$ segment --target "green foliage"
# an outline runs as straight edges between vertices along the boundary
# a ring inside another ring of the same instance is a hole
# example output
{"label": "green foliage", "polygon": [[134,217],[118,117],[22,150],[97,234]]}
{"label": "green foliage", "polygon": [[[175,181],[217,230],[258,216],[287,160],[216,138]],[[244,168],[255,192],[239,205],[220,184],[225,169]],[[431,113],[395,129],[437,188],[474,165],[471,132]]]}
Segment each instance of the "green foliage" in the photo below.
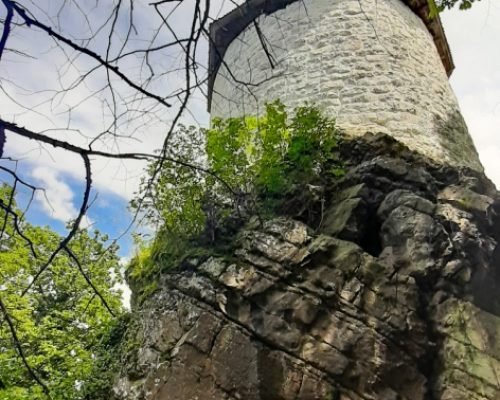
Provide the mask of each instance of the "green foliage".
{"label": "green foliage", "polygon": [[438,14],[446,9],[452,9],[458,5],[460,10],[467,10],[472,7],[473,3],[481,1],[482,0],[428,0],[429,10],[429,18],[435,18]]}
{"label": "green foliage", "polygon": [[[200,236],[213,244],[216,231],[228,229],[231,220],[262,213],[281,213],[286,201],[298,193],[303,194],[312,185],[320,186],[344,172],[335,156],[338,134],[333,120],[324,117],[316,107],[299,107],[290,116],[283,104],[277,101],[267,105],[263,117],[213,119],[211,128],[207,130],[198,130],[192,127],[181,127],[173,136],[166,161],[153,163],[149,168],[149,178],[144,180],[140,191],[132,206],[137,209],[141,206],[147,220],[158,227],[158,233],[152,242],[140,244],[138,254],[132,262],[128,273],[131,280],[143,287],[137,290],[144,294],[155,290],[153,286],[161,272],[179,263],[185,258],[187,249],[200,249]],[[211,171],[207,175],[202,170]]]}
{"label": "green foliage", "polygon": [[173,235],[171,230],[161,229],[152,241],[146,242],[141,240],[136,237],[136,254],[132,259],[127,269],[127,279],[139,303],[144,299],[148,297],[158,289],[158,283],[161,273],[168,269],[172,265],[178,264],[187,250],[187,240],[184,236],[181,240],[176,240],[177,236]]}
{"label": "green foliage", "polygon": [[471,8],[473,4],[473,3],[481,1],[482,0],[438,0],[438,6],[440,10],[444,10],[445,8],[450,9],[454,7],[458,4],[460,10],[466,10]]}
{"label": "green foliage", "polygon": [[193,240],[184,239],[178,240],[165,230],[160,230],[151,242],[136,240],[136,253],[129,264],[126,273],[127,280],[134,294],[134,303],[140,304],[159,289],[158,283],[162,273],[168,272],[172,267],[181,265],[185,259],[190,258],[206,259],[211,255],[218,255],[217,249],[210,249]]}
{"label": "green foliage", "polygon": [[[8,222],[6,231],[1,240],[0,265],[0,295],[16,328],[17,334],[29,364],[35,372],[49,387],[54,400],[72,400],[85,399],[84,393],[94,380],[95,364],[102,354],[98,352],[104,332],[108,331],[114,320],[95,295],[72,260],[64,254],[59,255],[48,270],[43,274],[23,297],[22,292],[43,263],[55,249],[61,238],[49,228],[34,227],[26,223],[21,224],[22,231],[33,243],[38,253],[38,258],[33,257],[24,239],[20,237]],[[117,314],[122,312],[120,294],[113,286],[121,281],[116,246],[104,251],[107,238],[98,232],[92,234],[82,229],[69,245],[80,260],[86,272]],[[22,363],[7,324],[2,320],[0,327],[0,399],[46,399],[45,395]],[[12,189],[4,185],[0,190],[0,199],[8,199]],[[1,220],[6,217],[0,213]],[[91,399],[100,399],[95,396]]]}
{"label": "green foliage", "polygon": [[[193,127],[186,127],[181,125],[172,138],[167,153],[161,162],[154,162],[147,168],[147,178],[142,179],[141,188],[136,199],[131,202],[132,209],[145,211],[145,218],[150,224],[161,226],[162,230],[168,231],[172,237],[176,236],[184,238],[200,232],[203,228],[205,216],[201,207],[201,201],[204,195],[204,176],[200,171],[190,168],[189,164],[204,164],[204,141],[203,132]],[[150,184],[152,177],[155,177],[155,184]]]}
{"label": "green foliage", "polygon": [[123,350],[123,342],[126,331],[129,325],[130,318],[130,314],[123,314],[119,317],[114,319],[108,324],[100,330],[97,344],[94,350],[95,357],[90,370],[90,377],[81,388],[81,398],[96,400],[108,400],[116,374],[120,367],[120,361]]}
{"label": "green foliage", "polygon": [[277,101],[266,106],[266,112],[263,117],[232,118],[227,120],[214,119],[212,128],[207,131],[207,153],[211,168],[221,179],[229,184],[235,192],[264,199],[268,196],[276,196],[284,198],[299,185],[304,186],[325,179],[329,173],[338,173],[342,170],[335,160],[334,151],[337,144],[337,133],[333,121],[321,115],[320,111],[314,107],[303,107],[295,109],[294,113],[290,118],[283,104]]}

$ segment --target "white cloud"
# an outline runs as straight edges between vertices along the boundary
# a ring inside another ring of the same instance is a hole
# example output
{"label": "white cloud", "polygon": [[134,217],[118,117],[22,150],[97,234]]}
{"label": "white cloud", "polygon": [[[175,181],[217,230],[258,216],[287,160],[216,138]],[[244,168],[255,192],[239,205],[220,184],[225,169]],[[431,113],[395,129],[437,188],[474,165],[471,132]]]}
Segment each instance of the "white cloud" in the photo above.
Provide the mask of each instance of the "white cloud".
{"label": "white cloud", "polygon": [[122,305],[128,310],[132,309],[131,308],[131,298],[132,292],[129,286],[125,283],[119,285],[117,285],[113,288],[121,290],[122,294]]}
{"label": "white cloud", "polygon": [[481,149],[480,156],[481,161],[484,165],[487,176],[496,184],[497,188],[500,187],[500,145],[494,145],[492,147],[486,148]]}
{"label": "white cloud", "polygon": [[[2,105],[2,117],[17,124],[79,146],[87,147],[92,139],[112,125],[112,100],[108,90],[100,90],[108,83],[104,69],[98,69],[86,78],[85,82],[68,91],[61,91],[95,66],[96,62],[86,56],[74,57],[69,48],[63,45],[64,51],[55,46],[51,38],[34,29],[16,27],[16,34],[9,37],[9,47],[20,49],[37,59],[28,59],[9,53],[2,58],[1,89],[5,94]],[[116,102],[120,137],[110,134],[101,142],[94,143],[92,148],[112,152],[137,152],[150,153],[161,147],[176,107],[170,109],[155,107],[148,100],[134,101],[133,91],[112,75],[113,86],[116,91]],[[33,166],[45,167],[80,180],[85,176],[81,158],[73,153],[42,147],[38,144],[8,132],[6,154],[17,159],[27,159],[29,163],[24,163],[25,168]],[[136,190],[145,166],[144,162],[99,159],[92,160],[94,188],[100,191],[110,191],[126,199],[130,199]],[[144,46],[144,40],[151,35],[154,23],[163,23],[152,7],[147,6],[135,8],[135,16],[138,30],[130,41],[126,50]],[[89,33],[84,16],[68,5],[61,20],[64,32],[78,38],[87,37]],[[147,89],[164,95],[183,86],[184,80],[174,74]],[[95,29],[105,18],[113,4],[100,4],[98,12],[92,2],[81,1],[80,7],[93,13],[91,20]],[[61,5],[68,3],[61,0],[41,0],[33,12],[52,27],[54,21],[46,21],[46,16],[39,10],[47,10],[49,15],[55,14]],[[131,57],[120,64],[120,69],[131,75],[133,81],[141,82],[141,60]],[[107,33],[103,30],[90,45],[96,51],[105,53]],[[170,57],[162,57],[157,68],[163,72],[173,68],[167,63]],[[176,28],[187,29],[181,14],[176,21]],[[182,4],[186,12],[194,6],[191,0]],[[160,31],[157,40],[168,40]],[[119,40],[115,40],[115,47],[119,48]],[[127,29],[120,25],[117,29]],[[20,89],[20,84],[27,90]]]}
{"label": "white cloud", "polygon": [[[78,210],[74,204],[74,194],[70,187],[61,179],[60,175],[56,170],[41,166],[34,169],[31,175],[36,181],[38,186],[44,189],[44,191],[36,191],[36,199],[48,215],[55,219],[65,223],[72,219],[76,218],[78,214]],[[93,223],[87,216],[82,221],[82,227],[88,227]]]}
{"label": "white cloud", "polygon": [[[27,169],[32,168],[36,169],[40,168],[44,171],[49,171],[59,176],[66,175],[84,184],[84,168],[82,159],[73,153],[58,149],[50,149],[50,153],[36,143],[7,132],[6,154],[13,158],[20,160],[19,167]],[[144,161],[126,160],[110,160],[102,158],[91,159],[93,188],[101,191],[115,194],[129,201],[137,189],[146,164]],[[139,143],[131,140],[120,143],[120,151],[145,152],[151,153],[158,145],[158,135],[154,138],[152,134],[158,131],[153,130],[145,136],[144,143]],[[37,126],[34,124],[25,124],[29,126]]]}
{"label": "white cloud", "polygon": [[[123,283],[114,285],[114,289],[121,290],[122,294],[122,304],[127,310],[131,310],[131,290],[124,278]],[[125,268],[127,267],[130,262],[131,258],[129,257],[121,257],[119,260],[119,264],[121,267],[121,272],[124,277],[125,272]]]}

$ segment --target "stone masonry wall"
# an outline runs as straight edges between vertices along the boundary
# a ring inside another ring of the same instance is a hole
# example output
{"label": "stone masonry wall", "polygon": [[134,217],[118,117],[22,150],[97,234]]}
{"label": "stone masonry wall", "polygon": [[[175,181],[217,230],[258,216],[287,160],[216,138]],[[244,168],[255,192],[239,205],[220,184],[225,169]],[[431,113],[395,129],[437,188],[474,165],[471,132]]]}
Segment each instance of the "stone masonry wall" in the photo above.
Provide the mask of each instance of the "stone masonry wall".
{"label": "stone masonry wall", "polygon": [[240,34],[228,47],[214,84],[211,111],[212,117],[226,117],[260,113],[265,102],[279,99],[289,107],[301,106],[307,102],[317,104],[329,114],[337,118],[338,125],[349,135],[361,135],[369,131],[389,134],[413,149],[433,159],[454,165],[463,165],[482,171],[477,154],[464,122],[433,40],[423,21],[399,0],[304,0],[295,2],[269,16],[263,15],[257,20],[263,39],[272,56],[271,62],[266,55],[253,23]]}

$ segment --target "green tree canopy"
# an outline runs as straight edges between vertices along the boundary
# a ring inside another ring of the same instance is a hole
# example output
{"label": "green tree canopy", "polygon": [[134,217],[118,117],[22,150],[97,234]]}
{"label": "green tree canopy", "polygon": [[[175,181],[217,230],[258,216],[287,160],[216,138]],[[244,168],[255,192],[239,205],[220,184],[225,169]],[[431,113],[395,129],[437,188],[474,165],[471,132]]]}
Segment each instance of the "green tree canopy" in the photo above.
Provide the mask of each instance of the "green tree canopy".
{"label": "green tree canopy", "polygon": [[[59,254],[50,266],[34,283],[28,291],[24,292],[40,267],[55,249],[60,241],[60,236],[47,227],[35,227],[19,221],[18,227],[24,238],[16,230],[13,224],[6,224],[0,242],[0,297],[3,308],[0,314],[0,400],[47,399],[40,381],[49,389],[51,398],[55,400],[75,400],[88,398],[89,391],[96,393],[102,384],[94,371],[102,355],[99,351],[112,330],[116,320],[104,306],[73,260],[63,253]],[[117,246],[105,247],[106,237],[95,231],[80,230],[70,244],[70,248],[80,261],[82,269],[116,315],[122,312],[120,291],[114,286],[121,281],[117,252]],[[0,198],[5,204],[11,197],[12,189],[5,185],[0,187]],[[0,219],[12,218],[0,212]],[[27,239],[31,241],[37,257],[33,253]]]}

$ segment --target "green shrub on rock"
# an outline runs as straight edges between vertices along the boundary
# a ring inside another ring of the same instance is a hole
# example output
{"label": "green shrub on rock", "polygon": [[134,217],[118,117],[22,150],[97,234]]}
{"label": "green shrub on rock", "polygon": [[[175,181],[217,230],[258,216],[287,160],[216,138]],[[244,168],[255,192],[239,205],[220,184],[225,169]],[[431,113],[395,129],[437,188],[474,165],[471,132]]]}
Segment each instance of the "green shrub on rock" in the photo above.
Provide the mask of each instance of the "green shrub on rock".
{"label": "green shrub on rock", "polygon": [[[149,247],[145,247],[131,265],[130,277],[137,279],[154,274],[179,263],[179,258],[186,249],[195,247],[195,243],[214,243],[216,238],[232,233],[231,221],[239,221],[234,226],[238,228],[243,220],[253,215],[266,213],[282,214],[282,209],[291,209],[289,199],[299,197],[299,203],[305,203],[304,194],[325,184],[325,182],[342,174],[343,170],[335,154],[339,134],[333,120],[322,115],[318,108],[310,106],[297,108],[290,114],[281,102],[276,101],[266,105],[265,114],[258,116],[213,120],[211,128],[206,130],[181,126],[172,139],[167,157],[149,166],[149,179],[144,180],[140,193],[132,204],[133,208],[142,205],[147,220],[158,227],[158,233]],[[155,271],[151,270],[153,264],[160,264]]]}

